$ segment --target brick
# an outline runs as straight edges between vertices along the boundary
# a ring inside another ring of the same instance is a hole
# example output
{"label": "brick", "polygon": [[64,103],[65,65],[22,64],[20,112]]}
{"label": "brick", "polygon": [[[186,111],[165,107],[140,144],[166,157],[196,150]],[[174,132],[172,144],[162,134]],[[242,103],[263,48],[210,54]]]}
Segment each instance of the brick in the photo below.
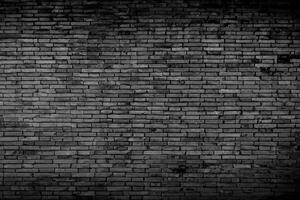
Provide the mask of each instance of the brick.
{"label": "brick", "polygon": [[107,0],[39,1],[30,0],[14,1],[0,1],[0,199],[220,199],[298,199],[298,185],[300,113],[299,100],[299,21],[296,16],[296,4],[291,0],[263,1],[170,0],[154,1],[111,1]]}

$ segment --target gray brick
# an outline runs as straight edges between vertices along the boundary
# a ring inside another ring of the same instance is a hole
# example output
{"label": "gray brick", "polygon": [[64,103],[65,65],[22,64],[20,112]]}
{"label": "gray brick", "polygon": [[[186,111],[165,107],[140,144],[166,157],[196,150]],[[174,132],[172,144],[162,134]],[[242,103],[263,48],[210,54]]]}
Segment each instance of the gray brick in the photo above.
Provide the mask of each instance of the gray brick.
{"label": "gray brick", "polygon": [[300,132],[299,81],[299,23],[296,6],[292,0],[263,1],[169,0],[155,1],[63,0],[44,1],[24,0],[9,1],[2,0],[0,6],[0,199],[200,199],[243,199],[247,200],[278,199],[298,199]]}

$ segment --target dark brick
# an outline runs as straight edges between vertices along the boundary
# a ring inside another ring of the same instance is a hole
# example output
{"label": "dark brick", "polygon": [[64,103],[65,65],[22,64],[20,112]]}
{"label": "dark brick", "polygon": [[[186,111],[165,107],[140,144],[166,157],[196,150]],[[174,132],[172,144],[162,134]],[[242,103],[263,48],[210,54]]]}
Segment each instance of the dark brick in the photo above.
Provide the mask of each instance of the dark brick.
{"label": "dark brick", "polygon": [[189,0],[142,0],[122,1],[100,0],[0,0],[0,199],[156,199],[253,200],[276,199],[299,199],[300,113],[299,99],[300,85],[299,13],[294,0],[253,1]]}
{"label": "dark brick", "polygon": [[289,64],[290,63],[290,59],[291,59],[290,55],[278,55],[277,62],[278,63],[285,64]]}

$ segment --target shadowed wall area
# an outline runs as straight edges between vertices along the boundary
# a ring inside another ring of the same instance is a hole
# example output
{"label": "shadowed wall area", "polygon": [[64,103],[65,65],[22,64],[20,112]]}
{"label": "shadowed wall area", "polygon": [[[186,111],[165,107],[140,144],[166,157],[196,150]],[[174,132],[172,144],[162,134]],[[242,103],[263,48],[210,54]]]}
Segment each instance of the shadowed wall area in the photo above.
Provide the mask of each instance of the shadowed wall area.
{"label": "shadowed wall area", "polygon": [[268,200],[287,200],[295,198],[299,192],[300,120],[300,53],[299,32],[300,28],[299,11],[293,1],[193,0],[130,0],[124,1],[100,0],[0,0],[0,199],[85,199],[105,200],[134,199]]}

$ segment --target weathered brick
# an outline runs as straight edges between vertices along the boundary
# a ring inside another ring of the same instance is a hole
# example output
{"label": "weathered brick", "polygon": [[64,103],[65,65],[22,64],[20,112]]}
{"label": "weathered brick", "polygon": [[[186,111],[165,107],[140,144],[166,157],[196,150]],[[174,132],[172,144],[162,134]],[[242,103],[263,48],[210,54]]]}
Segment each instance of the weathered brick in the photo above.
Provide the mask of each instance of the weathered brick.
{"label": "weathered brick", "polygon": [[257,1],[180,0],[144,1],[75,0],[67,1],[1,0],[0,5],[0,169],[0,199],[205,199],[297,199],[299,182],[300,118],[299,95],[300,91],[299,76],[299,30],[298,10],[293,0]]}

